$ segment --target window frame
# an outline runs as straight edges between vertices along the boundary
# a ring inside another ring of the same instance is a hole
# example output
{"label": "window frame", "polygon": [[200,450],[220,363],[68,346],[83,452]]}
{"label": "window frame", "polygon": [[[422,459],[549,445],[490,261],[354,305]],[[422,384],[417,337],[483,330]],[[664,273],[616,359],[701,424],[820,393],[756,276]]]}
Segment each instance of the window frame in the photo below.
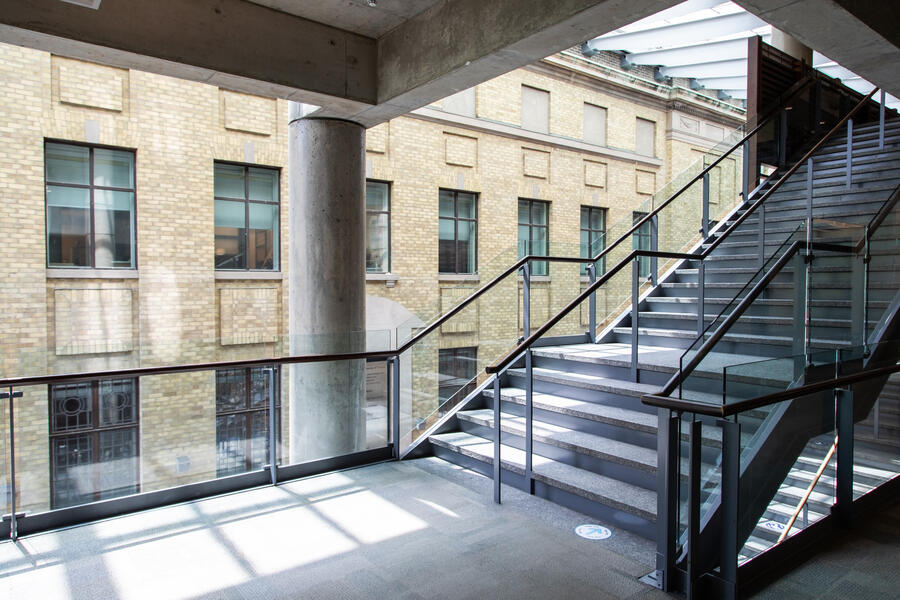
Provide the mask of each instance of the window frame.
{"label": "window frame", "polygon": [[[598,234],[603,240],[603,244],[601,250],[606,248],[605,240],[608,210],[606,207],[599,207],[587,205],[581,205],[581,215],[587,208],[588,218],[588,228],[586,229],[580,224],[579,233],[584,232],[588,232],[588,245],[587,250],[589,254],[581,258],[591,258],[590,250],[593,246],[594,234]],[[605,267],[606,257],[604,256],[595,262],[596,270],[596,275],[599,276],[605,273]],[[595,212],[602,214],[602,221],[603,229],[599,230],[592,227],[593,220],[592,217]],[[582,263],[581,268],[581,274],[586,275],[588,265]]]}
{"label": "window frame", "polygon": [[[550,250],[549,230],[550,218],[550,201],[530,198],[518,197],[517,202],[517,247],[518,245],[518,227],[525,225],[529,227],[528,247],[523,256],[519,256],[518,259],[528,255],[541,256],[532,254],[532,249],[534,242],[534,228],[543,228],[545,231],[545,237],[547,249],[545,256],[549,256]],[[541,276],[549,276],[549,261],[534,261],[531,263],[532,271],[532,275]],[[545,206],[546,212],[546,225],[535,225],[533,217],[535,204],[541,204]],[[519,203],[524,202],[529,202],[529,207],[528,211],[529,219],[529,223],[523,223],[519,221],[518,212]]]}
{"label": "window frame", "polygon": [[[48,434],[50,481],[50,510],[84,505],[88,502],[60,505],[56,499],[57,478],[55,474],[57,465],[54,444],[55,440],[81,435],[89,435],[91,439],[92,456],[96,458],[100,457],[100,434],[104,432],[130,429],[134,430],[134,491],[111,497],[120,497],[141,492],[141,470],[140,465],[141,457],[140,396],[140,378],[99,378],[77,383],[51,384],[47,386],[48,416]],[[56,413],[54,406],[54,388],[84,384],[90,385],[91,426],[59,431],[55,431],[54,420]],[[133,408],[133,419],[127,423],[104,426],[100,424],[100,383],[105,381],[116,382],[132,381],[134,393]],[[93,493],[91,503],[109,498],[102,498],[103,491],[98,484],[100,474],[98,470],[92,474]],[[90,464],[95,465],[103,461],[93,460]]]}
{"label": "window frame", "polygon": [[[387,214],[387,250],[388,254],[386,271],[370,271],[366,264],[365,271],[366,274],[384,274],[391,273],[392,263],[392,231],[391,222],[392,200],[392,183],[388,181],[369,178],[365,178],[365,184],[372,183],[385,185],[387,189],[387,203],[388,207],[387,211],[380,211],[370,210],[366,204],[365,213],[367,217],[371,214]],[[368,229],[365,233],[366,245],[368,251]],[[368,226],[368,217],[366,220],[366,226]]]}
{"label": "window frame", "polygon": [[[137,232],[138,214],[138,181],[137,176],[138,164],[137,149],[133,148],[51,138],[44,138],[43,151],[44,208],[45,212],[45,269],[78,269],[132,271],[138,270],[138,237]],[[51,265],[49,243],[50,229],[47,190],[50,185],[55,186],[89,190],[89,221],[90,265],[65,265],[61,264]],[[132,234],[130,242],[131,247],[132,265],[125,267],[96,267],[95,212],[94,192],[95,188],[106,191],[129,192],[133,193],[133,204],[131,208],[132,219],[131,220]],[[57,144],[88,148],[89,152],[88,167],[89,165],[88,184],[58,183],[47,180],[46,164],[47,144]],[[122,188],[94,185],[94,149],[130,152],[133,156],[133,188]]]}
{"label": "window frame", "polygon": [[[282,172],[281,167],[214,159],[213,164],[213,217],[215,221],[215,200],[238,202],[244,202],[244,218],[243,237],[245,253],[249,255],[250,203],[277,206],[277,222],[275,231],[277,231],[277,241],[273,239],[273,253],[277,245],[277,252],[278,260],[273,262],[272,268],[250,268],[248,263],[246,267],[228,268],[215,266],[215,224],[213,225],[214,231],[214,244],[213,267],[215,271],[228,272],[260,272],[264,273],[275,272],[281,272],[282,210],[281,194]],[[235,166],[243,168],[244,192],[244,199],[215,196],[215,166],[220,165]],[[250,200],[249,195],[249,172],[250,168],[274,171],[277,175],[277,201],[273,202],[257,200]]]}
{"label": "window frame", "polygon": [[[441,216],[439,207],[438,216],[439,229],[441,220],[449,221],[453,221],[454,231],[453,245],[455,256],[455,269],[452,271],[441,271],[441,259],[440,232],[438,235],[438,273],[441,275],[469,275],[478,273],[478,215],[479,193],[453,189],[449,188],[439,188],[439,203],[441,191],[453,194],[454,216],[450,217]],[[474,268],[472,271],[460,270],[460,258],[458,250],[459,238],[459,222],[462,221],[474,224]],[[467,194],[472,196],[475,218],[460,217],[458,207],[460,194]]]}
{"label": "window frame", "polygon": [[[270,450],[268,441],[270,418],[269,411],[273,399],[274,403],[277,441],[276,445],[276,462],[281,456],[281,411],[282,405],[278,391],[280,380],[280,371],[275,365],[258,367],[239,367],[231,369],[215,369],[216,385],[216,391],[214,396],[215,406],[216,448],[216,477],[219,478],[251,472],[264,468],[266,461],[271,462],[268,454]],[[246,416],[243,428],[244,460],[244,470],[236,471],[221,468],[219,464],[219,435],[218,418],[239,414]],[[244,402],[241,408],[237,409],[220,411],[219,407],[218,380],[220,375],[224,375],[231,371],[243,371],[244,383]],[[252,413],[263,413],[265,420],[266,434],[265,449],[266,457],[262,465],[253,469],[252,456]],[[251,399],[252,393],[252,371],[274,369],[274,385],[269,391],[268,399],[261,408],[253,408]]]}

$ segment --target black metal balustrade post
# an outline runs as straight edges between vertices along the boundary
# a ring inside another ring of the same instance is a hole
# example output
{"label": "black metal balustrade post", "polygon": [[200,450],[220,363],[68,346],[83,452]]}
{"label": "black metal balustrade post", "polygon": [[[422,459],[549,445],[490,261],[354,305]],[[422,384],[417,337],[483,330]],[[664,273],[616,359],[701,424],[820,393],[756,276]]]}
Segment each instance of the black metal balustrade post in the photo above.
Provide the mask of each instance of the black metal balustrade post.
{"label": "black metal balustrade post", "polygon": [[[596,343],[596,329],[597,325],[596,320],[596,290],[589,295],[589,324],[588,339],[590,343]],[[592,263],[587,266],[587,273],[590,286],[591,285],[596,282],[596,265]]]}
{"label": "black metal balustrade post", "polygon": [[276,392],[276,377],[277,367],[273,367],[266,369],[269,380],[269,433],[268,437],[269,455],[269,467],[272,486],[277,485],[277,452],[276,409],[276,400],[279,396]]}
{"label": "black metal balustrade post", "polygon": [[837,428],[837,450],[835,512],[836,516],[841,524],[847,526],[851,523],[853,496],[853,467],[854,445],[853,394],[852,389],[835,389]]}
{"label": "black metal balustrade post", "polygon": [[400,435],[400,355],[399,354],[388,359],[392,365],[391,389],[392,393],[392,404],[391,411],[392,423],[393,453],[394,458],[400,459],[400,446],[401,444]]}
{"label": "black metal balustrade post", "polygon": [[639,382],[638,366],[639,350],[638,351],[639,331],[639,298],[640,286],[639,281],[640,261],[640,257],[636,256],[633,261],[632,266],[632,303],[631,326],[631,375],[632,381]]}
{"label": "black metal balustrade post", "polygon": [[695,595],[697,583],[701,574],[696,561],[699,554],[698,546],[700,534],[700,507],[701,503],[700,492],[700,476],[701,456],[702,422],[694,418],[690,426],[689,449],[688,499],[687,532],[687,576],[686,595],[689,600],[693,600],[700,597]]}
{"label": "black metal balustrade post", "polygon": [[0,399],[8,399],[9,447],[9,461],[10,480],[9,484],[10,500],[10,539],[15,542],[18,538],[17,523],[18,516],[17,509],[16,473],[15,436],[14,407],[14,399],[23,397],[23,391],[15,391],[13,387],[9,387],[8,392],[0,392]]}
{"label": "black metal balustrade post", "polygon": [[501,373],[496,373],[493,384],[494,396],[494,403],[493,407],[494,419],[494,441],[493,478],[493,494],[495,503],[501,503],[501,447],[500,414],[500,395],[501,393],[500,380]]}
{"label": "black metal balustrade post", "polygon": [[725,420],[720,422],[722,427],[722,493],[721,508],[722,520],[720,556],[720,574],[723,584],[724,600],[736,600],[738,596],[738,566],[739,544],[738,539],[740,484],[740,435],[741,427],[739,423]]}

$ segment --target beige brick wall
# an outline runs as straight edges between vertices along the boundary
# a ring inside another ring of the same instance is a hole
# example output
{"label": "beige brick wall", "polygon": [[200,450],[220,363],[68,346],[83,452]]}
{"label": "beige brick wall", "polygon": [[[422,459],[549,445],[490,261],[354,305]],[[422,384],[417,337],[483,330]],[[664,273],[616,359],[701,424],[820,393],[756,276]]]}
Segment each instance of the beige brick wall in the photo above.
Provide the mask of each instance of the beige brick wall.
{"label": "beige brick wall", "polygon": [[[0,235],[16,243],[0,245],[0,365],[6,375],[116,368],[271,356],[286,351],[288,288],[288,140],[286,103],[157,75],[97,65],[0,44],[0,74],[4,82],[0,106],[0,196],[16,217],[0,219]],[[507,74],[477,86],[475,128],[441,113],[401,117],[367,131],[366,176],[391,182],[392,285],[374,278],[367,282],[367,293],[399,302],[427,323],[516,261],[518,197],[549,201],[550,252],[556,256],[578,254],[580,205],[606,207],[609,239],[631,227],[631,214],[673,175],[684,170],[704,147],[703,131],[730,121],[701,106],[694,134],[672,119],[672,103],[657,92],[637,94],[602,76],[572,75],[557,66],[543,64]],[[92,142],[136,151],[137,277],[85,272],[77,279],[46,270],[43,140]],[[141,478],[144,491],[215,477],[215,379],[212,372],[142,378],[140,394]],[[280,279],[217,279],[213,266],[214,242],[213,164],[216,159],[281,168]],[[413,417],[425,419],[437,406],[438,350],[477,345],[479,369],[513,347],[522,327],[520,281],[510,276],[473,307],[453,319],[416,350],[412,357]],[[438,278],[438,191],[441,187],[478,193],[478,277]],[[27,511],[49,507],[47,388],[28,388],[17,414],[21,504]],[[552,264],[549,277],[534,280],[531,325],[537,328],[585,286],[577,265]],[[549,136],[535,136],[519,130],[522,84],[550,92]],[[607,108],[607,147],[581,147],[584,102]],[[73,301],[115,306],[104,315],[113,334],[90,345],[78,323],[96,329],[103,323],[74,319]],[[598,298],[599,321],[623,305],[631,291],[628,268]],[[656,122],[655,160],[633,155],[636,118]],[[725,166],[713,177],[721,199],[731,197],[740,181],[740,163]],[[587,309],[580,309],[558,325],[553,334],[584,333]],[[610,267],[632,249],[628,242],[606,259]],[[282,419],[285,441],[288,405]]]}

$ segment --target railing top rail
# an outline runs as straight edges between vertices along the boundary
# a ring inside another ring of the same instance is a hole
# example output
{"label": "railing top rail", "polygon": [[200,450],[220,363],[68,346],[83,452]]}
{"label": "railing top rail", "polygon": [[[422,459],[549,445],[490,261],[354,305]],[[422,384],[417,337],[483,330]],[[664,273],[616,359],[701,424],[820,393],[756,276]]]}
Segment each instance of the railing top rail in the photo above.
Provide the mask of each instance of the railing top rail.
{"label": "railing top rail", "polygon": [[825,380],[750,399],[742,400],[727,404],[715,405],[693,400],[674,398],[660,394],[654,394],[646,395],[641,398],[642,403],[650,406],[717,417],[727,417],[750,410],[774,404],[788,400],[792,400],[815,393],[843,387],[864,381],[887,376],[900,371],[900,362],[891,365],[868,370],[853,374]]}

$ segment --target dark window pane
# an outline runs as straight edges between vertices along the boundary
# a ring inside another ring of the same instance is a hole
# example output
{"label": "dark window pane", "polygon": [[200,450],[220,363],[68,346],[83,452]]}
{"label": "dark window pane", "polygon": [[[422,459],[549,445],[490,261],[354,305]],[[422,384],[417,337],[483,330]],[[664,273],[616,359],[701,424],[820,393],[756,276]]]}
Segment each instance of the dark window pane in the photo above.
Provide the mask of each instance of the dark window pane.
{"label": "dark window pane", "polygon": [[70,384],[53,386],[51,390],[51,432],[61,432],[82,429],[88,429],[92,427],[92,417],[91,384],[86,383],[80,384]]}
{"label": "dark window pane", "polygon": [[388,215],[384,213],[368,213],[366,231],[367,236],[366,255],[366,271],[376,273],[385,273],[389,270],[388,259]]}
{"label": "dark window pane", "polygon": [[94,186],[125,188],[130,189],[134,188],[134,156],[133,152],[96,148],[94,152]]}
{"label": "dark window pane", "polygon": [[126,192],[103,190],[94,190],[94,228],[95,250],[95,266],[99,268],[120,267],[133,267],[131,248],[133,243],[133,216],[134,194],[130,192]]}
{"label": "dark window pane", "polygon": [[456,216],[455,209],[454,193],[446,190],[439,190],[439,217],[449,217],[451,218]]}
{"label": "dark window pane", "polygon": [[216,412],[224,412],[242,409],[246,407],[246,380],[245,375],[246,371],[242,369],[233,369],[229,370],[220,370],[216,372]]}
{"label": "dark window pane", "polygon": [[457,215],[459,218],[474,219],[476,218],[476,207],[475,196],[474,194],[459,192],[457,202]]}
{"label": "dark window pane", "polygon": [[47,212],[48,266],[90,266],[90,193],[88,189],[54,186],[47,186]]}
{"label": "dark window pane", "polygon": [[439,221],[439,273],[456,273],[456,268],[455,228],[455,220],[440,218]]}
{"label": "dark window pane", "polygon": [[100,455],[97,467],[99,474],[99,499],[111,498],[138,492],[137,479],[137,433],[135,428],[126,428],[99,432],[99,445]]}
{"label": "dark window pane", "polygon": [[518,223],[523,224],[527,224],[531,223],[530,208],[530,204],[528,200],[524,200],[520,199],[518,203]]}
{"label": "dark window pane", "polygon": [[136,422],[135,397],[135,380],[105,380],[98,383],[99,392],[100,426],[112,426]]}
{"label": "dark window pane", "polygon": [[278,263],[278,205],[249,203],[249,269],[273,269]]}
{"label": "dark window pane", "polygon": [[245,203],[221,200],[215,200],[215,268],[228,269],[245,268],[246,260],[244,228],[245,224]]}
{"label": "dark window pane", "polygon": [[278,202],[279,195],[278,190],[278,171],[270,169],[248,168],[249,188],[249,199],[254,200],[268,202]]}
{"label": "dark window pane", "polygon": [[222,415],[216,418],[216,442],[217,476],[224,476],[246,472],[246,414],[239,414]]}
{"label": "dark window pane", "polygon": [[246,198],[244,180],[244,168],[240,166],[216,163],[214,169],[214,194],[216,197],[237,198],[243,199]]}
{"label": "dark window pane", "polygon": [[47,183],[67,183],[89,185],[89,160],[90,150],[86,147],[65,144],[47,143],[45,147],[45,179]]}
{"label": "dark window pane", "polygon": [[458,228],[457,257],[457,272],[462,273],[475,273],[476,267],[476,225],[474,221],[458,221]]}
{"label": "dark window pane", "polygon": [[267,407],[269,395],[270,373],[270,369],[251,369],[250,376],[251,380],[250,401],[251,408],[263,408]]}
{"label": "dark window pane", "polygon": [[51,476],[53,488],[53,496],[51,502],[52,508],[61,508],[93,501],[94,488],[92,442],[90,435],[82,435],[51,438]]}
{"label": "dark window pane", "polygon": [[388,184],[380,182],[366,182],[366,209],[372,211],[387,212],[389,209],[389,203]]}

